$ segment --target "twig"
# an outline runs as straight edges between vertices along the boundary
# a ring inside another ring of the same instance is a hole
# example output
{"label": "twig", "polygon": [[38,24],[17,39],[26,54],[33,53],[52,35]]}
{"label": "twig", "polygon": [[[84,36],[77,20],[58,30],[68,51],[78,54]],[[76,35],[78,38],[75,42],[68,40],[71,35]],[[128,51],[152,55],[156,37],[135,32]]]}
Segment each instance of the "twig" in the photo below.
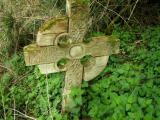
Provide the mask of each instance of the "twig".
{"label": "twig", "polygon": [[[24,116],[20,114],[15,114],[15,116],[18,116],[23,118],[28,118],[32,120],[36,120],[37,119],[33,119],[29,117]],[[29,119],[27,119],[27,120],[28,120]]]}
{"label": "twig", "polygon": [[110,0],[108,0],[106,8],[108,8],[109,4],[110,4]]}
{"label": "twig", "polygon": [[5,107],[4,98],[2,94],[2,90],[1,92],[2,102],[3,107],[4,119],[4,120],[8,120],[6,118],[6,111]]}
{"label": "twig", "polygon": [[58,0],[56,0],[55,4],[54,4],[53,8],[55,8],[58,2]]}
{"label": "twig", "polygon": [[[15,98],[13,96],[14,102],[14,109],[16,109],[16,107]],[[16,120],[16,115],[14,110],[14,120]]]}
{"label": "twig", "polygon": [[51,119],[53,120],[53,118],[51,110],[50,100],[48,99],[50,99],[49,95],[49,91],[48,78],[47,73],[46,76],[46,90],[48,102],[49,112]]}
{"label": "twig", "polygon": [[8,59],[7,56],[3,55],[2,51],[1,53],[0,51],[0,56],[4,57],[4,58]]}
{"label": "twig", "polygon": [[[18,113],[23,117],[28,118],[32,120],[37,120],[37,119],[29,116],[15,109],[11,109],[14,111]],[[14,114],[17,115],[19,114]]]}
{"label": "twig", "polygon": [[137,0],[134,6],[128,19],[128,21],[129,21],[135,9],[137,4],[139,1],[140,0]]}
{"label": "twig", "polygon": [[0,64],[0,67],[5,69],[11,73],[12,75],[16,75],[15,71],[14,73],[13,70],[10,69]]}
{"label": "twig", "polygon": [[119,14],[115,11],[104,6],[102,5],[104,4],[99,3],[101,2],[96,1],[97,3],[103,7],[105,7],[103,8],[115,14],[121,18],[126,24],[128,26],[129,26],[126,20]]}

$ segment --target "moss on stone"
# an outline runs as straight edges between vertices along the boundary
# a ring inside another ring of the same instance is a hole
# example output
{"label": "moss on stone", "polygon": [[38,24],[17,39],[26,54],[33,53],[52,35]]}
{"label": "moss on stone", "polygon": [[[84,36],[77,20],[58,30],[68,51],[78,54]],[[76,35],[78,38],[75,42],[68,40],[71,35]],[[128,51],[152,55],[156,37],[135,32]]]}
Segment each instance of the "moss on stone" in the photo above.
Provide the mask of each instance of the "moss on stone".
{"label": "moss on stone", "polygon": [[39,50],[39,46],[36,44],[31,44],[29,45],[24,47],[24,52],[31,52],[38,51]]}
{"label": "moss on stone", "polygon": [[112,47],[115,47],[116,43],[119,42],[119,38],[118,40],[115,36],[109,36],[109,41]]}
{"label": "moss on stone", "polygon": [[41,26],[39,30],[41,31],[39,32],[43,32],[50,29],[50,28],[58,22],[66,20],[66,17],[61,17],[63,18],[58,18],[54,19],[56,18],[50,20]]}
{"label": "moss on stone", "polygon": [[83,66],[88,66],[93,58],[93,56],[89,55],[88,55],[84,56],[84,57],[80,59],[81,64],[85,65]]}

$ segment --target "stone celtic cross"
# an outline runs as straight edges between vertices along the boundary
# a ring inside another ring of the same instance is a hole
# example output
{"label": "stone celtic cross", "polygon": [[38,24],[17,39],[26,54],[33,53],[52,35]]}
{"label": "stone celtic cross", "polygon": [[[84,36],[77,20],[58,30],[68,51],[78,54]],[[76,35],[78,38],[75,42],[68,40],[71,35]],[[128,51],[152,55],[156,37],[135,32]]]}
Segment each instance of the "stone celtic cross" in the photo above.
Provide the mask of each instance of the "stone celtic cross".
{"label": "stone celtic cross", "polygon": [[[89,13],[90,9],[88,3],[84,2],[80,2],[80,0],[66,0],[66,10],[67,16],[57,17],[59,18],[54,18],[45,23],[40,29],[37,35],[36,43],[28,45],[29,46],[24,47],[24,51],[25,61],[27,66],[38,65],[41,73],[44,74],[54,73],[58,72],[65,71],[65,84],[63,93],[62,110],[64,112],[70,110],[68,106],[72,100],[69,94],[70,94],[73,87],[81,87],[82,80],[88,81],[93,79],[99,74],[100,74],[105,67],[108,61],[109,55],[119,53],[119,40],[111,36],[105,36],[93,37],[89,43],[83,42],[86,34],[88,30],[92,23],[92,19]],[[86,63],[82,64],[81,59],[89,55],[93,57]],[[58,62],[64,59],[67,61],[63,65],[59,65]]]}

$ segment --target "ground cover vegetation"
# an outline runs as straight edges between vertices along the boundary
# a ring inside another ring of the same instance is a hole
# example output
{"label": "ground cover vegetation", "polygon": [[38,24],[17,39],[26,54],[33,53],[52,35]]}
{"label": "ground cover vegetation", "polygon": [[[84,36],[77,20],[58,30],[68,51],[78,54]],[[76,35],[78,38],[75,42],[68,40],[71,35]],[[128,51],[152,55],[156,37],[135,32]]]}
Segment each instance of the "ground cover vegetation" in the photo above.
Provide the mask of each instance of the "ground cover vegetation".
{"label": "ground cover vegetation", "polygon": [[0,27],[0,120],[54,120],[76,120],[80,119],[85,120],[160,120],[160,70],[160,27],[158,24],[159,20],[159,3],[149,0],[144,2],[128,0],[112,0],[92,1],[91,7],[92,9],[91,14],[94,20],[93,25],[89,36],[110,35],[117,36],[120,40],[120,54],[110,56],[108,65],[100,75],[91,82],[83,82],[82,89],[73,88],[71,95],[75,101],[69,106],[74,108],[71,113],[62,115],[61,110],[62,91],[64,84],[64,73],[51,74],[47,76],[41,75],[37,67],[26,67],[24,61],[22,49],[25,45],[35,41],[38,29],[44,21],[51,18],[56,15],[64,14],[64,1],[46,0],[48,1],[40,0],[18,0],[0,0]]}

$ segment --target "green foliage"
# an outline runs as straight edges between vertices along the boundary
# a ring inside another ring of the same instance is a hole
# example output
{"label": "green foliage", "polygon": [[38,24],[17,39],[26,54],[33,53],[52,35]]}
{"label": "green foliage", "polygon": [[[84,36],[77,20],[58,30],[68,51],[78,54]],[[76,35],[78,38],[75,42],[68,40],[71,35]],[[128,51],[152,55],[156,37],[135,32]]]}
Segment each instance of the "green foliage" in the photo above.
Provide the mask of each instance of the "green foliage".
{"label": "green foliage", "polygon": [[79,115],[81,114],[79,114],[81,109],[82,103],[82,97],[83,91],[79,88],[72,88],[72,90],[70,96],[73,101],[71,102],[72,103],[67,106],[71,109],[71,113],[75,115],[78,115],[73,117],[77,117]]}
{"label": "green foliage", "polygon": [[80,59],[81,63],[81,64],[85,65],[94,57],[90,55],[88,55],[84,56],[84,57]]}
{"label": "green foliage", "polygon": [[104,33],[100,32],[93,32],[89,34],[85,37],[87,38],[83,40],[84,43],[88,43],[93,40],[90,38],[95,37],[106,35]]}
{"label": "green foliage", "polygon": [[160,65],[159,58],[160,52],[159,48],[160,44],[160,38],[159,34],[160,30],[160,27],[156,27],[152,28],[149,28],[143,32],[141,36],[140,35],[141,41],[136,39],[140,36],[136,36],[136,31],[139,31],[138,27],[131,32],[125,31],[125,29],[119,29],[115,30],[113,34],[117,36],[117,37],[121,39],[121,51],[120,55],[116,56],[115,55],[111,56],[109,61],[109,65],[99,77],[95,79],[96,83],[93,84],[87,88],[87,98],[85,95],[83,99],[88,99],[85,104],[89,104],[86,107],[88,115],[93,119],[98,120],[104,120],[108,119],[121,120],[135,119],[139,120],[142,119],[146,119],[146,120],[159,118],[159,112],[155,109],[159,103],[160,98],[159,94],[160,82],[160,71],[159,73]]}
{"label": "green foliage", "polygon": [[67,65],[68,59],[67,58],[63,58],[59,60],[57,64],[57,66],[61,69],[65,68],[66,63]]}
{"label": "green foliage", "polygon": [[[60,114],[62,97],[64,74],[62,73],[52,74],[48,75],[48,95],[46,89],[47,84],[45,75],[40,75],[38,68],[28,67],[25,66],[22,53],[17,55],[13,55],[11,59],[3,62],[6,68],[7,68],[5,72],[2,76],[0,82],[0,119],[4,119],[5,114],[7,119],[13,119],[13,115],[14,101],[15,103],[15,109],[27,115],[39,119],[37,120],[51,119],[50,112],[56,120],[70,120],[74,119],[76,120],[80,118],[87,117],[94,120],[130,120],[134,119],[138,120],[142,119],[146,120],[159,119],[160,117],[160,111],[159,107],[160,103],[160,64],[159,60],[160,56],[160,37],[159,33],[160,31],[160,27],[154,27],[141,30],[142,33],[137,35],[137,31],[139,33],[141,29],[136,28],[129,32],[124,28],[117,27],[117,29],[113,33],[113,35],[121,39],[121,50],[119,55],[112,55],[109,60],[109,64],[101,74],[91,82],[83,82],[82,86],[82,90],[77,88],[73,88],[71,94],[72,99],[75,100],[68,106],[73,108],[70,114],[62,115]],[[50,108],[49,110],[48,97],[49,95]],[[66,64],[62,59],[61,64]],[[16,116],[17,119],[21,119],[22,117]]]}
{"label": "green foliage", "polygon": [[[19,55],[14,55],[11,60],[7,61],[5,65],[10,71],[6,72],[1,78],[0,83],[0,92],[1,90],[0,99],[0,118],[3,119],[6,111],[7,118],[13,119],[13,113],[15,113],[11,110],[15,108],[12,107],[15,100],[15,104],[16,110],[23,112],[21,113],[26,113],[29,115],[27,116],[32,116],[39,119],[50,119],[48,111],[48,104],[47,100],[48,100],[47,96],[46,87],[46,78],[44,75],[40,75],[38,68],[33,69],[33,67],[25,67],[23,57],[20,53]],[[61,99],[62,85],[62,80],[64,79],[64,75],[62,73],[58,73],[60,74],[48,75],[48,89],[50,98],[49,99],[51,106],[51,112],[53,115],[55,119],[62,118],[60,114]],[[17,120],[21,118],[17,116]],[[5,113],[4,111],[5,108]]]}
{"label": "green foliage", "polygon": [[[128,32],[121,28],[117,27],[113,34],[114,35],[121,39],[121,53],[117,56],[118,55],[113,55],[110,57],[109,64],[105,69],[100,76],[95,79],[92,84],[85,82],[82,85],[82,90],[75,88],[74,87],[71,93],[71,97],[75,100],[69,106],[74,108],[68,118],[67,115],[62,116],[60,113],[62,96],[61,98],[63,83],[64,76],[62,73],[56,74],[52,74],[48,76],[48,81],[49,99],[51,106],[51,112],[56,120],[67,119],[77,119],[81,116],[86,116],[90,117],[95,120],[112,119],[128,120],[129,119],[147,119],[145,120],[160,118],[159,108],[160,102],[160,96],[159,92],[160,84],[160,65],[159,59],[160,51],[159,47],[160,39],[159,33],[160,31],[160,27],[149,28],[143,32],[140,36],[136,36],[136,32],[139,31],[139,28],[134,29],[132,32]],[[6,67],[8,71],[3,74],[0,81],[0,109],[0,118],[3,119],[5,114],[8,119],[13,119],[13,103],[15,102],[16,109],[28,115],[40,119],[50,119],[48,101],[46,89],[46,78],[44,75],[40,75],[38,68],[33,69],[33,67],[25,67],[22,53],[14,56],[9,60],[3,63]],[[62,59],[62,64],[65,63]]]}
{"label": "green foliage", "polygon": [[[54,120],[76,120],[86,118],[94,120],[142,120],[140,119],[149,120],[160,120],[160,70],[160,26],[147,28],[137,27],[132,30],[128,31],[127,27],[121,27],[116,25],[117,21],[119,23],[126,24],[133,21],[133,22],[138,20],[132,16],[132,20],[126,21],[136,1],[126,0],[112,0],[92,1],[91,8],[92,9],[90,14],[93,16],[93,29],[88,37],[95,37],[108,34],[112,34],[120,39],[120,51],[119,55],[112,55],[109,60],[109,64],[101,74],[91,82],[83,82],[82,89],[77,88],[73,88],[70,96],[72,97],[73,101],[69,106],[69,107],[73,108],[70,114],[61,115],[61,108],[62,94],[64,83],[64,73],[51,74],[47,76],[42,75],[41,76],[37,67],[26,67],[24,62],[23,53],[12,54],[15,53],[24,46],[36,38],[37,31],[41,25],[45,20],[59,15],[59,13],[65,14],[65,0],[36,0],[32,1],[24,0],[9,0],[9,3],[4,0],[0,0],[0,10],[3,14],[1,23],[0,19],[0,28],[2,25],[2,31],[0,31],[0,44],[2,47],[2,54],[0,49],[0,62],[3,62],[5,70],[3,74],[0,74],[0,120],[6,119],[7,120],[14,120],[14,113],[13,109],[16,109],[16,119],[20,120],[23,119],[29,120],[23,115],[20,112],[32,117],[37,118],[37,120],[51,120],[51,113]],[[63,59],[59,61],[58,66],[63,68],[67,62],[67,60]],[[88,4],[90,0],[76,0],[81,4]],[[155,11],[158,16],[159,7],[153,7],[151,14]],[[92,57],[86,56],[81,62],[86,62]],[[44,27],[46,29],[55,23],[53,21]],[[140,6],[142,10],[145,7],[141,7],[147,1],[143,1]],[[157,18],[149,17],[157,23]],[[87,38],[84,42],[89,42],[92,40]],[[145,16],[140,14],[142,17],[148,21]],[[150,11],[148,7],[146,11]],[[60,10],[56,8],[57,6]]]}

